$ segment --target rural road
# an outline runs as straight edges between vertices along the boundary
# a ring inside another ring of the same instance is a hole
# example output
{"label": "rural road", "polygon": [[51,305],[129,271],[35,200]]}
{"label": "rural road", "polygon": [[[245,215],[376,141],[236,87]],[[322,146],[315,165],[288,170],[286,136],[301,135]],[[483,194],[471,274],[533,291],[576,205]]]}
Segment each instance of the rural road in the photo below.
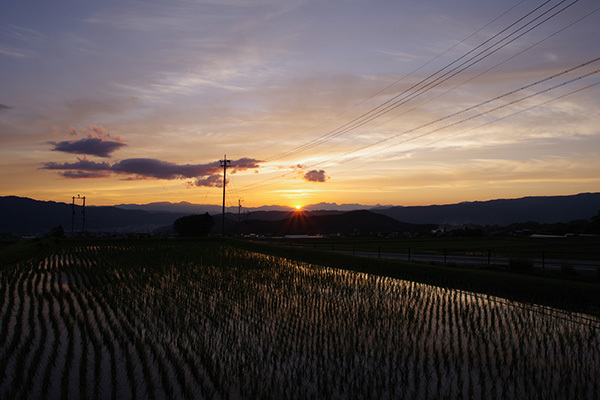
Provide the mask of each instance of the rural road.
{"label": "rural road", "polygon": [[[335,252],[365,257],[370,257],[392,259],[417,262],[441,264],[447,264],[452,263],[458,265],[501,265],[505,266],[509,265],[510,257],[487,257],[481,256],[449,255],[411,254],[386,252],[368,251],[355,251],[333,250]],[[600,262],[596,261],[576,260],[569,260],[568,262],[574,270],[589,273],[595,273],[600,267]],[[537,268],[553,270],[560,270],[563,260],[557,259],[549,259],[533,258],[533,266]]]}

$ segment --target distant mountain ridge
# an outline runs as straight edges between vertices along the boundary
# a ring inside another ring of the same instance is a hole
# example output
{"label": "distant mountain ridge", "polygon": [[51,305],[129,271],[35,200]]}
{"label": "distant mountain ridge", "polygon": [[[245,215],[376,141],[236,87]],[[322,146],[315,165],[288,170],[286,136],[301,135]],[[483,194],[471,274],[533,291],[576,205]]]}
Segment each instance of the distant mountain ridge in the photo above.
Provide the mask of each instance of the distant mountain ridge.
{"label": "distant mountain ridge", "polygon": [[[392,225],[389,220],[411,225],[434,224],[461,225],[465,224],[494,225],[504,226],[519,222],[533,221],[543,223],[567,222],[579,219],[588,219],[598,214],[600,207],[600,193],[584,193],[570,196],[528,197],[516,199],[505,199],[444,205],[392,207],[375,206],[369,210],[368,218],[365,213],[353,214],[344,208],[362,205],[338,205],[334,203],[322,203],[306,207],[297,214],[291,208],[282,206],[267,206],[250,209],[242,208],[243,214],[238,216],[237,209],[229,208],[226,217],[228,227],[233,227],[241,217],[246,223],[245,231],[250,233],[252,225],[257,230],[280,232],[281,221],[290,220],[294,215],[304,215],[317,222],[321,232],[362,229],[372,231],[377,229],[376,225],[380,223],[380,229],[403,229],[402,225]],[[156,228],[170,226],[180,216],[209,212],[215,219],[215,230],[219,232],[221,207],[213,205],[207,206],[184,202],[176,203],[161,202],[144,205],[138,205],[139,209],[128,209],[131,205],[109,206],[86,206],[86,230],[90,232],[153,232]],[[71,232],[72,204],[47,201],[41,201],[15,196],[0,197],[0,234],[47,234],[51,228],[61,225],[66,232]],[[79,218],[74,226],[76,231],[82,230],[82,222]],[[387,216],[385,220],[377,215]],[[355,222],[347,222],[354,217]],[[323,207],[330,209],[314,210]]]}
{"label": "distant mountain ridge", "polygon": [[[222,213],[222,206],[209,204],[195,204],[184,201],[176,203],[166,202],[156,202],[145,204],[120,204],[113,206],[118,208],[130,210],[142,210],[152,212],[178,212],[201,213],[207,212],[212,215]],[[350,204],[342,204],[321,202],[321,203],[306,205],[301,209],[313,211],[351,211],[363,209],[381,208],[394,207],[390,205],[386,206],[378,205],[373,206],[354,203]],[[266,205],[258,207],[242,207],[243,212],[281,211],[285,212],[294,211],[293,207],[277,205]],[[226,212],[237,213],[239,207],[235,206],[233,207],[226,207]]]}
{"label": "distant mountain ridge", "polygon": [[[0,234],[44,234],[49,232],[53,227],[62,226],[65,232],[71,232],[72,224],[72,204],[49,201],[40,201],[27,198],[12,196],[0,197]],[[153,213],[141,210],[126,210],[110,206],[97,207],[91,206],[85,206],[85,217],[86,231],[93,232],[107,231],[112,232],[134,232],[149,233],[160,227],[172,224],[174,220],[186,214],[182,213],[157,212]],[[83,225],[82,210],[81,206],[76,206],[75,232],[82,231]]]}
{"label": "distant mountain ridge", "polygon": [[461,225],[469,223],[481,225],[498,225],[503,226],[519,222],[535,221],[541,223],[551,223],[568,222],[580,219],[588,219],[600,212],[600,193],[582,193],[577,195],[565,196],[527,197],[515,199],[501,199],[479,202],[468,202],[446,205],[395,207],[373,210],[374,212],[385,215],[404,222],[423,224],[431,223],[440,224]]}
{"label": "distant mountain ridge", "polygon": [[[483,225],[508,225],[514,223],[532,221],[543,223],[567,222],[578,219],[588,219],[597,214],[600,209],[600,193],[581,193],[581,194],[561,196],[536,196],[513,199],[500,199],[485,201],[464,202],[455,204],[420,206],[393,206],[350,204],[320,203],[304,206],[302,210],[329,212],[327,213],[344,212],[365,209],[377,214],[382,214],[403,222],[414,224],[440,224],[461,225],[469,223]],[[115,207],[131,209],[142,209],[148,211],[168,211],[221,214],[221,206],[194,204],[185,202],[175,203],[162,202],[145,205],[119,205]],[[250,219],[278,220],[282,215],[276,214],[293,211],[292,207],[272,205],[252,208],[242,208],[243,214],[250,213]],[[226,213],[237,214],[237,207],[228,207]]]}
{"label": "distant mountain ridge", "polygon": [[120,204],[113,206],[117,208],[127,210],[141,210],[154,213],[157,212],[170,212],[194,214],[202,214],[208,211],[210,215],[222,212],[222,206],[206,204],[195,204],[183,201],[177,203],[165,202],[155,202],[144,204]]}

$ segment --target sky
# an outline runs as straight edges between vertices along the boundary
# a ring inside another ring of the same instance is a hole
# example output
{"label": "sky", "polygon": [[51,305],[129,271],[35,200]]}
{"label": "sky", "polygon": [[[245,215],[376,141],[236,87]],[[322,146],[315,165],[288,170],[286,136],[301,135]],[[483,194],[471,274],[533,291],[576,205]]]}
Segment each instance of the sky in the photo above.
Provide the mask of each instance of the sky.
{"label": "sky", "polygon": [[0,193],[68,203],[76,195],[85,196],[88,205],[185,201],[202,204],[222,204],[223,161],[227,159],[226,205],[254,207],[274,204],[290,206],[328,202],[414,206],[530,196],[566,195],[600,191],[600,4],[595,0],[504,1],[280,0],[70,1],[3,0],[0,4]]}

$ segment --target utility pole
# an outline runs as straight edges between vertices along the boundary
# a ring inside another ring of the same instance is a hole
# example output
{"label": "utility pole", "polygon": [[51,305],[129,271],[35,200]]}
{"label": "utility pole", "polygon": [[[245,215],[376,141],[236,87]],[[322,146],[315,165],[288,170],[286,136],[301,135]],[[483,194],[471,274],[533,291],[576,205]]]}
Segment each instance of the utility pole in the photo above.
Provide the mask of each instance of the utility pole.
{"label": "utility pole", "polygon": [[226,175],[227,165],[231,163],[231,160],[228,160],[224,154],[224,159],[220,160],[221,166],[223,166],[224,173],[223,174],[223,193],[222,214],[222,234],[224,237],[225,233],[225,210],[226,188]]}
{"label": "utility pole", "polygon": [[82,217],[83,221],[82,222],[82,227],[83,233],[85,236],[85,226],[86,222],[85,213],[85,203],[86,199],[84,195],[82,198],[83,203],[82,204]]}
{"label": "utility pole", "polygon": [[241,210],[242,204],[241,206],[242,199],[238,199],[238,224],[239,230],[238,232],[241,236],[242,231],[241,220]]}
{"label": "utility pole", "polygon": [[76,216],[76,200],[78,201],[82,200],[82,232],[85,233],[85,196],[81,197],[78,193],[77,197],[73,196],[72,199],[72,220],[71,233],[71,237],[74,237],[75,222]]}

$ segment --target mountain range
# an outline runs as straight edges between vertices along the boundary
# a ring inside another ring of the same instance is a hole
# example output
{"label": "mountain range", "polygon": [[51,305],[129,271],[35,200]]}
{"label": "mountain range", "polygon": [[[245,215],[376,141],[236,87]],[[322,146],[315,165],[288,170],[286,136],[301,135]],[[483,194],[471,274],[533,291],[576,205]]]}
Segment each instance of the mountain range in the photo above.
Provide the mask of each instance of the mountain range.
{"label": "mountain range", "polygon": [[[358,204],[321,203],[304,207],[300,212],[285,206],[266,206],[249,209],[243,208],[239,215],[237,209],[228,209],[225,215],[226,229],[231,232],[270,232],[274,234],[321,233],[384,232],[415,230],[417,225],[432,224],[464,225],[469,224],[506,226],[513,223],[532,221],[543,223],[555,223],[590,218],[598,214],[600,209],[600,193],[583,193],[569,196],[552,196],[530,197],[441,205],[403,207],[399,206],[365,206]],[[176,203],[161,202],[141,205],[123,204],[115,206],[85,206],[85,230],[89,232],[133,232],[150,233],[161,227],[170,227],[176,219],[184,215],[210,213],[215,219],[215,231],[220,232],[222,222],[221,207],[212,205],[201,205],[184,202]],[[6,196],[0,198],[0,234],[14,234],[23,235],[48,233],[53,227],[62,226],[66,232],[83,230],[83,207],[75,205],[75,216],[71,204],[48,201],[40,201],[22,197]]]}
{"label": "mountain range", "polygon": [[564,223],[581,219],[588,219],[598,214],[600,210],[600,193],[584,193],[576,195],[564,196],[528,197],[513,199],[501,199],[486,201],[465,202],[456,204],[423,206],[419,207],[395,207],[373,210],[377,212],[407,223],[429,223],[438,224],[461,225],[468,223],[482,225],[497,225],[504,226],[514,223],[532,221],[542,223]]}
{"label": "mountain range", "polygon": [[[195,204],[183,201],[177,203],[165,202],[154,202],[146,204],[119,204],[114,206],[118,208],[130,210],[141,210],[153,212],[171,212],[197,214],[202,214],[206,212],[212,215],[222,213],[222,206],[209,204]],[[351,211],[364,209],[385,208],[394,207],[391,205],[383,206],[378,204],[376,205],[363,205],[355,203],[349,204],[342,204],[322,202],[308,205],[302,207],[303,210],[314,211]],[[266,205],[258,207],[243,207],[243,213],[249,212],[252,213],[270,211],[293,211],[295,208],[287,206],[273,205]],[[238,207],[226,207],[226,212],[234,213],[238,213]]]}

